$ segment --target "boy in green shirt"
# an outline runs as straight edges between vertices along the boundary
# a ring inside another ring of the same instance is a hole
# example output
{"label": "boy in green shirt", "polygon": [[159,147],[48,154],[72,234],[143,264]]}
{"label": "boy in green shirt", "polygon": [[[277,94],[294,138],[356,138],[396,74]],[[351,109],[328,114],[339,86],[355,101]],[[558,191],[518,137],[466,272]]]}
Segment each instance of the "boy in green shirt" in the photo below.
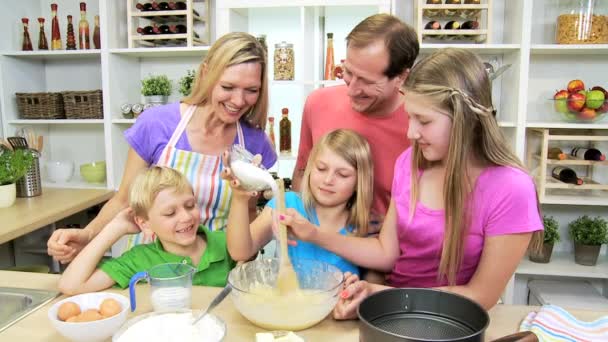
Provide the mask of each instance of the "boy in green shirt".
{"label": "boy in green shirt", "polygon": [[[130,278],[138,272],[145,271],[158,264],[179,262],[188,264],[198,269],[193,277],[193,285],[225,286],[229,271],[236,265],[227,252],[225,232],[211,232],[200,224],[200,211],[191,186],[186,178],[179,172],[170,168],[153,166],[136,177],[130,190],[129,198],[130,206],[122,211],[81,251],[64,272],[59,282],[59,289],[62,293],[70,295],[103,290],[117,284],[122,288],[128,287]],[[135,246],[119,257],[101,263],[96,267],[106,251],[125,234],[140,233],[157,236],[156,242]]]}

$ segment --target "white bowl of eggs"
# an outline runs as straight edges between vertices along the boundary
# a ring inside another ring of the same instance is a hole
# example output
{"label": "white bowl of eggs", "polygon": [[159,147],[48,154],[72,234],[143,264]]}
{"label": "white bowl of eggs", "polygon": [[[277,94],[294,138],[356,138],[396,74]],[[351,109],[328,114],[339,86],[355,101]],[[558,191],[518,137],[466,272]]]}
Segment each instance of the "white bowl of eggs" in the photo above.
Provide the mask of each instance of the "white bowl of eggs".
{"label": "white bowl of eggs", "polygon": [[104,292],[99,292],[95,293],[87,293],[69,297],[55,303],[48,311],[48,315],[49,319],[57,331],[62,335],[72,341],[78,342],[91,341],[104,341],[111,337],[122,325],[126,320],[130,306],[128,298],[119,294]]}

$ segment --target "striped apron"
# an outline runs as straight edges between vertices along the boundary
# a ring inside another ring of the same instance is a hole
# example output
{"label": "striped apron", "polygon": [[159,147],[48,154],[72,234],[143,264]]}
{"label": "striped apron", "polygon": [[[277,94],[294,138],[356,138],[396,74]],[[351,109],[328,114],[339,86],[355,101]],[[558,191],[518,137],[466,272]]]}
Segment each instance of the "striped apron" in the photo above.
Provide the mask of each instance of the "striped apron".
{"label": "striped apron", "polygon": [[[197,106],[190,105],[181,119],[171,137],[160,156],[156,166],[167,166],[179,171],[186,176],[193,188],[201,214],[201,224],[205,226],[212,231],[226,228],[232,191],[227,181],[221,179],[221,173],[224,167],[221,156],[207,155],[191,151],[181,150],[175,146],[182,135]],[[142,233],[130,235],[126,248],[130,248],[134,245],[152,242],[154,237],[146,236]],[[244,137],[242,129],[237,120],[237,136],[238,144],[244,148]]]}

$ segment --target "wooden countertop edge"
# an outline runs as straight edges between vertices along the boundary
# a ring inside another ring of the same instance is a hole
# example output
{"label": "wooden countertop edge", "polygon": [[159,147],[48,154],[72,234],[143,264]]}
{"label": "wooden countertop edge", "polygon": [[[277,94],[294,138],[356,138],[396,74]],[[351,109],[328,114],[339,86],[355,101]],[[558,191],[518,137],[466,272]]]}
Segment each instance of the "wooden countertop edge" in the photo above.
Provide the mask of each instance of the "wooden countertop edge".
{"label": "wooden countertop edge", "polygon": [[50,215],[25,225],[19,229],[14,230],[0,236],[0,244],[7,242],[36,230],[42,227],[74,214],[110,199],[116,191],[108,189],[109,190],[95,190],[101,192],[98,196],[84,200],[72,206],[60,210]]}

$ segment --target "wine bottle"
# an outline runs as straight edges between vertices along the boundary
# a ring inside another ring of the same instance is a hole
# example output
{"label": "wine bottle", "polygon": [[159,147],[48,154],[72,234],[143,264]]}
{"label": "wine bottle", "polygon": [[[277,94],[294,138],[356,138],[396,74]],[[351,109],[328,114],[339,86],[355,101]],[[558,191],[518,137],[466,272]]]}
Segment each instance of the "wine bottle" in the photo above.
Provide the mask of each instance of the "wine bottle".
{"label": "wine bottle", "polygon": [[477,21],[466,21],[461,25],[460,29],[466,29],[475,30],[479,28],[479,22]]}
{"label": "wine bottle", "polygon": [[444,29],[449,30],[455,30],[460,28],[460,24],[456,21],[450,21],[445,24]]}
{"label": "wine bottle", "polygon": [[562,160],[566,159],[567,155],[558,147],[553,147],[548,149],[548,157],[549,159]]}
{"label": "wine bottle", "polygon": [[569,154],[573,157],[577,159],[587,160],[600,161],[604,161],[606,158],[604,154],[602,154],[600,150],[593,148],[582,148],[576,147],[571,150]]}
{"label": "wine bottle", "polygon": [[142,3],[138,3],[134,6],[141,11],[153,11],[154,9],[151,3],[147,3],[141,4]]}
{"label": "wine bottle", "polygon": [[441,28],[441,24],[437,21],[430,21],[425,25],[425,29],[428,30],[440,30]]}
{"label": "wine bottle", "polygon": [[67,27],[67,35],[66,46],[66,50],[76,50],[76,41],[73,24],[72,21],[72,16],[68,14],[67,19],[68,22]]}
{"label": "wine bottle", "polygon": [[152,26],[147,26],[143,27],[138,27],[137,30],[138,33],[144,35],[152,35],[156,34]]}
{"label": "wine bottle", "polygon": [[163,24],[159,26],[158,27],[155,23],[154,25],[154,29],[157,35],[158,34],[170,34],[172,33],[170,30],[169,25]]}
{"label": "wine bottle", "polygon": [[[182,34],[187,33],[187,28],[185,25],[181,24],[176,24],[178,25],[169,25],[169,29],[170,33],[175,34]],[[199,35],[195,32],[193,32],[195,38],[199,38]]]}
{"label": "wine bottle", "polygon": [[274,131],[274,117],[271,116],[267,118],[269,123],[268,128],[268,136],[271,143],[274,148],[276,148],[276,141]]}
{"label": "wine bottle", "polygon": [[572,184],[579,185],[583,184],[582,178],[579,178],[574,170],[566,167],[560,166],[556,166],[552,171],[552,177],[562,182]]}
{"label": "wine bottle", "polygon": [[[183,1],[178,1],[174,2],[169,2],[169,7],[173,10],[186,10],[187,8],[187,4]],[[196,16],[200,16],[198,12],[194,9],[192,9],[194,15]]]}
{"label": "wine bottle", "polygon": [[162,2],[158,3],[155,1],[153,1],[152,4],[152,8],[157,11],[167,11],[172,9],[169,6],[168,2]]}

